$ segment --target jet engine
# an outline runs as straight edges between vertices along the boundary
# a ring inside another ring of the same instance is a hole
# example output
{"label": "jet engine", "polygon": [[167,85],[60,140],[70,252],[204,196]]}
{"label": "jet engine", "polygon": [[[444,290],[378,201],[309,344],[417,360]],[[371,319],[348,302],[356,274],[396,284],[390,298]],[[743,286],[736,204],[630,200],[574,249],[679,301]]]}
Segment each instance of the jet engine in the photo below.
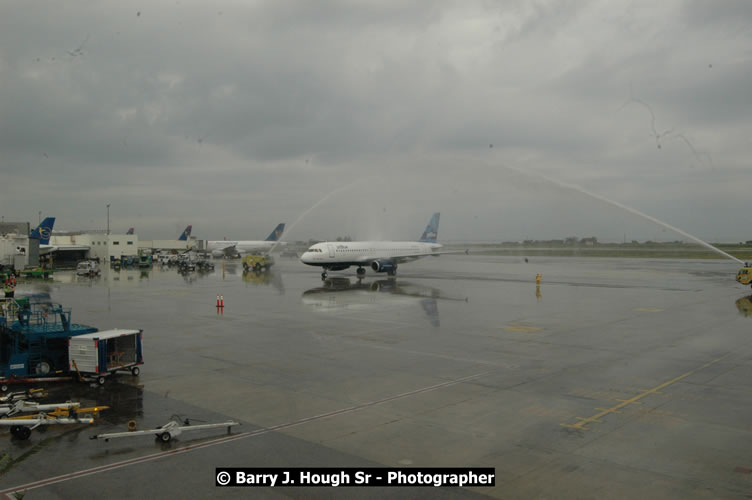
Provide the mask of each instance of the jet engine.
{"label": "jet engine", "polygon": [[386,260],[376,260],[371,263],[371,267],[373,271],[381,273],[383,272],[392,273],[396,270],[396,266],[393,262]]}

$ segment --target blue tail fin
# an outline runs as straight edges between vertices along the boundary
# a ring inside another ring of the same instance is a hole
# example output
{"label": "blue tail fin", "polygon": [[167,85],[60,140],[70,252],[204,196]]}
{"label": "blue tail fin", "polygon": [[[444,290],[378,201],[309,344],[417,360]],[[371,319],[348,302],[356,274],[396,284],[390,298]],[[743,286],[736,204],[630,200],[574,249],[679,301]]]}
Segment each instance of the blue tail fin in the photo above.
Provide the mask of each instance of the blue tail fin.
{"label": "blue tail fin", "polygon": [[30,237],[31,238],[39,239],[41,244],[45,245],[49,244],[50,238],[55,221],[55,217],[47,217],[42,221],[40,225],[31,232]]}
{"label": "blue tail fin", "polygon": [[277,225],[277,226],[274,230],[266,239],[266,241],[277,241],[281,238],[284,231],[285,225],[285,223],[281,223]]}
{"label": "blue tail fin", "polygon": [[126,234],[129,235],[133,235],[135,230],[135,228],[134,227],[130,227],[127,232]]}
{"label": "blue tail fin", "polygon": [[192,225],[188,225],[178,239],[180,241],[186,241],[190,238],[192,227]]}
{"label": "blue tail fin", "polygon": [[438,213],[434,213],[429,222],[419,241],[422,242],[435,243],[437,239],[439,223],[440,215],[439,211]]}

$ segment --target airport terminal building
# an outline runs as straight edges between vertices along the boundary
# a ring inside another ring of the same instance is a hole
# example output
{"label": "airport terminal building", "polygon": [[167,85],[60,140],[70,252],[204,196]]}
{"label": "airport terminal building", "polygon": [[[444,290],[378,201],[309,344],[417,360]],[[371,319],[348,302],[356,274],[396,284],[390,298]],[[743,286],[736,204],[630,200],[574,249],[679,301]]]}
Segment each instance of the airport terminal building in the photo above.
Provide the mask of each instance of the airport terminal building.
{"label": "airport terminal building", "polygon": [[70,267],[85,259],[97,259],[102,262],[108,262],[113,258],[119,259],[124,256],[135,256],[141,253],[155,253],[160,251],[181,252],[195,248],[201,249],[203,242],[192,238],[188,240],[151,240],[139,241],[138,234],[108,234],[107,230],[97,230],[62,232],[53,232],[50,237],[49,244],[40,246],[40,240],[30,237],[31,225],[27,222],[1,222],[0,227],[0,264],[22,269],[46,264],[56,267]]}
{"label": "airport terminal building", "polygon": [[23,269],[27,267],[34,267],[39,265],[39,240],[28,236],[30,233],[30,224],[27,222],[2,222],[0,225],[0,264],[7,266],[11,266],[17,269]]}
{"label": "airport terminal building", "polygon": [[107,234],[107,230],[96,230],[84,232],[53,233],[50,239],[50,245],[56,247],[54,251],[54,262],[58,265],[69,265],[85,259],[98,259],[103,262],[109,261],[111,257],[119,258],[125,255],[129,256],[138,254],[138,236],[134,234]]}

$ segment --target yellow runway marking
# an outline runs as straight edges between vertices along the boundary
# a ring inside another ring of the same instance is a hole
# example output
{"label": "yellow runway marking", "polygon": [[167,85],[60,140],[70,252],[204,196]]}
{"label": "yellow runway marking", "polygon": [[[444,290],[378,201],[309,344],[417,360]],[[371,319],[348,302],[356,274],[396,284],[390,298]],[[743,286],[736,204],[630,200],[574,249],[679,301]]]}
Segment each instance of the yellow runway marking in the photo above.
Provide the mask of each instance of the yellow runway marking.
{"label": "yellow runway marking", "polygon": [[504,328],[507,331],[514,332],[518,332],[529,333],[539,331],[543,329],[539,327],[514,326],[509,326]]}
{"label": "yellow runway marking", "polygon": [[636,308],[632,310],[635,312],[660,312],[664,311],[664,309],[658,308]]}
{"label": "yellow runway marking", "polygon": [[607,409],[603,409],[598,413],[590,417],[585,418],[581,417],[574,417],[580,421],[575,424],[560,424],[561,426],[580,430],[590,430],[586,425],[593,422],[600,423],[602,422],[601,418],[611,413],[619,413],[618,410],[634,403],[640,404],[640,399],[652,394],[659,394],[659,391],[681,380],[722,360],[731,353],[725,355],[708,362],[701,366],[683,374],[673,379],[663,383],[651,389],[646,390],[631,399],[624,400],[619,404]]}

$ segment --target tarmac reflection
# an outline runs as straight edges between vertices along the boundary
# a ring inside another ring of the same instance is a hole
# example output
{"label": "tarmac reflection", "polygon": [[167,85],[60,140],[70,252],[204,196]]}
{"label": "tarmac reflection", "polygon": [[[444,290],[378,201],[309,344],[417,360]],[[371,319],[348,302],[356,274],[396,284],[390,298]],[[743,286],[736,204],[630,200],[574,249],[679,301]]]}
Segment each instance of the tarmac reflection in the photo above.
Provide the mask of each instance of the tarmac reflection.
{"label": "tarmac reflection", "polygon": [[740,314],[746,317],[752,317],[752,295],[748,296],[737,299],[735,303],[738,310]]}
{"label": "tarmac reflection", "polygon": [[437,300],[454,300],[467,301],[467,299],[447,296],[439,289],[404,281],[398,281],[394,278],[370,281],[359,279],[353,281],[349,278],[336,277],[324,280],[323,285],[303,292],[302,301],[306,306],[318,312],[327,312],[351,309],[355,310],[373,307],[387,307],[397,305],[409,305],[419,303],[431,325],[437,328],[441,325]]}

